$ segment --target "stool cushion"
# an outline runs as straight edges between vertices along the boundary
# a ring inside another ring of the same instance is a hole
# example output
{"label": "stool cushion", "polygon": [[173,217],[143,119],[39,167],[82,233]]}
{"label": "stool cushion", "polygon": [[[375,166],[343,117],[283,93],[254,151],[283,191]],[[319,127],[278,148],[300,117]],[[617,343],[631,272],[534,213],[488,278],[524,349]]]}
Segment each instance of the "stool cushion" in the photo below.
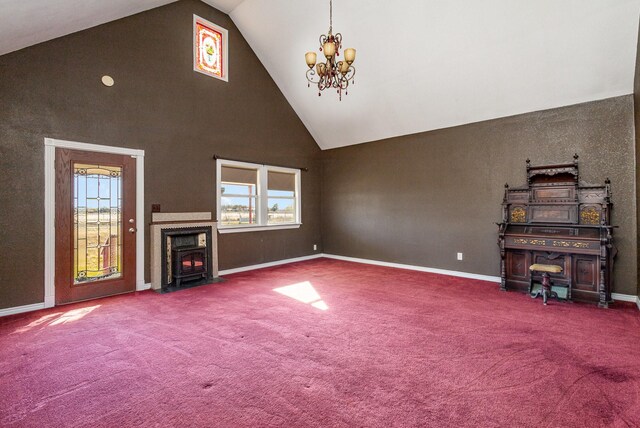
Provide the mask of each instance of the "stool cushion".
{"label": "stool cushion", "polygon": [[533,271],[545,272],[554,273],[559,273],[563,271],[562,267],[555,265],[537,264],[533,264],[530,266],[530,270]]}

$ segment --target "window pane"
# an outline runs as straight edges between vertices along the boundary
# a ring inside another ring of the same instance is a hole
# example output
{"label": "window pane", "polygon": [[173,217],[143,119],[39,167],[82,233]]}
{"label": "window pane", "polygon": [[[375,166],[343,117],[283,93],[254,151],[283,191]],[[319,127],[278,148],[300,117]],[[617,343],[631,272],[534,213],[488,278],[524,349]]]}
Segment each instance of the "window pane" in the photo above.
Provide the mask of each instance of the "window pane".
{"label": "window pane", "polygon": [[252,184],[248,185],[230,184],[232,183],[222,182],[221,185],[222,185],[221,192],[224,195],[239,195],[256,196],[256,186]]}
{"label": "window pane", "polygon": [[74,284],[78,284],[93,281],[118,278],[122,276],[121,236],[122,232],[122,201],[120,197],[122,190],[122,167],[93,165],[74,163]]}
{"label": "window pane", "polygon": [[294,223],[296,221],[295,210],[295,199],[280,198],[274,199],[268,198],[268,224]]}
{"label": "window pane", "polygon": [[256,206],[256,197],[225,197],[223,196],[221,200],[221,221],[222,225],[238,225],[255,224],[257,223]]}
{"label": "window pane", "polygon": [[269,190],[268,191],[268,196],[271,197],[291,197],[291,198],[295,196],[295,192],[293,191],[270,190]]}

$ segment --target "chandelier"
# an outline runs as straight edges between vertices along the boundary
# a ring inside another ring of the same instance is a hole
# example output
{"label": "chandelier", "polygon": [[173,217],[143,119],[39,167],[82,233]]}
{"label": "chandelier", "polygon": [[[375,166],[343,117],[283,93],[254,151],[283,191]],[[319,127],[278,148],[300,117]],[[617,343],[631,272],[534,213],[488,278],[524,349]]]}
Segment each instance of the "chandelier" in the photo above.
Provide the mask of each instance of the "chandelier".
{"label": "chandelier", "polygon": [[309,88],[313,84],[318,86],[318,95],[321,96],[321,92],[326,89],[331,88],[336,89],[340,100],[341,100],[343,90],[348,94],[347,90],[349,83],[354,84],[355,69],[352,65],[355,59],[356,50],[352,48],[348,48],[344,50],[344,60],[337,61],[336,57],[340,56],[340,50],[342,46],[342,36],[340,33],[332,34],[332,0],[330,0],[330,27],[327,35],[321,35],[319,39],[320,43],[320,50],[326,58],[326,63],[320,62],[316,64],[317,54],[313,51],[305,53],[305,59],[309,69],[306,73]]}

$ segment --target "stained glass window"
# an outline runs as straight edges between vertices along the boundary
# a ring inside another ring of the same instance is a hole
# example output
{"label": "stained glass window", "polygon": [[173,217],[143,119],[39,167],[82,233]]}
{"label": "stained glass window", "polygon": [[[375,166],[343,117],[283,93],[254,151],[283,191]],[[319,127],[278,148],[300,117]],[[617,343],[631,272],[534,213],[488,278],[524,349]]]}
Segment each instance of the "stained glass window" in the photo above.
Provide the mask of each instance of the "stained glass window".
{"label": "stained glass window", "polygon": [[74,163],[74,186],[74,285],[99,280],[120,278],[122,274],[122,167],[116,166],[93,165]]}
{"label": "stained glass window", "polygon": [[194,15],[194,70],[201,73],[227,81],[228,81],[227,42],[228,33],[226,29],[220,27],[204,19]]}

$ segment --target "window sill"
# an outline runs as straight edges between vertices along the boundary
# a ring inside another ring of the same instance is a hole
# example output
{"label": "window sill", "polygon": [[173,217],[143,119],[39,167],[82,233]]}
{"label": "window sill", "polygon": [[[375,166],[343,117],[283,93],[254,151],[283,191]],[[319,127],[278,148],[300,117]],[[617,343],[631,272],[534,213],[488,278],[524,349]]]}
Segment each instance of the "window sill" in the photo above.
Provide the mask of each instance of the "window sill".
{"label": "window sill", "polygon": [[288,224],[265,226],[256,226],[224,227],[218,227],[218,231],[220,234],[235,233],[249,232],[266,231],[277,230],[294,229],[298,229],[301,225],[301,223],[297,223],[293,224]]}

